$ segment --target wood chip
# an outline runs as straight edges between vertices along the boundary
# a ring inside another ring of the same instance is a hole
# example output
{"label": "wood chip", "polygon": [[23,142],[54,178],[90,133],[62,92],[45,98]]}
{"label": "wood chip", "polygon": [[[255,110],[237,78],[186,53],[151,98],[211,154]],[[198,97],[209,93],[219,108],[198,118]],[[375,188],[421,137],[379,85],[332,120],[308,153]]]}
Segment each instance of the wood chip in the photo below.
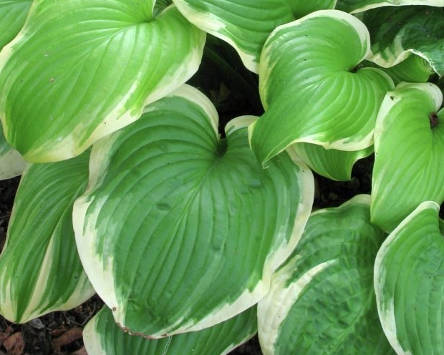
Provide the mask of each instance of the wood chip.
{"label": "wood chip", "polygon": [[62,347],[68,345],[82,337],[82,329],[78,327],[70,329],[57,338],[53,340],[53,348],[56,353],[60,353]]}
{"label": "wood chip", "polygon": [[8,326],[4,332],[0,332],[0,345],[1,347],[3,343],[13,332],[13,331],[12,327]]}
{"label": "wood chip", "polygon": [[24,351],[25,345],[22,333],[21,332],[17,332],[7,338],[3,343],[3,345],[7,351],[7,355],[22,355]]}

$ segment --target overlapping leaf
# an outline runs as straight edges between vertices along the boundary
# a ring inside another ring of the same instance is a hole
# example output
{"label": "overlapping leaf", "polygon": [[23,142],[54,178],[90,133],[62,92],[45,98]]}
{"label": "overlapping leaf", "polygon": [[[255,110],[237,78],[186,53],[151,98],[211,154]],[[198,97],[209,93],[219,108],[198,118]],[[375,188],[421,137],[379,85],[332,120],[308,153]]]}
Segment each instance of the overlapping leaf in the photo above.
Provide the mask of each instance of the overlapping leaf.
{"label": "overlapping leaf", "polygon": [[241,117],[230,122],[226,128],[227,138],[221,140],[217,133],[218,120],[217,113],[209,100],[195,89],[186,85],[172,95],[149,106],[141,119],[97,144],[92,150],[90,183],[87,192],[76,201],[74,211],[74,226],[79,253],[86,271],[97,292],[112,310],[117,323],[133,331],[155,337],[159,337],[206,328],[230,318],[257,303],[268,291],[272,272],[284,261],[295,247],[309,214],[313,198],[313,178],[309,170],[296,162],[287,153],[280,156],[267,170],[263,170],[249,148],[246,125],[252,122],[251,117]]}
{"label": "overlapping leaf", "polygon": [[253,336],[257,331],[256,307],[252,308],[233,318],[210,328],[200,331],[182,334],[158,340],[148,339],[138,336],[134,336],[123,332],[114,321],[112,313],[108,308],[104,307],[86,326],[83,333],[84,343],[88,354],[101,355],[121,355],[125,354],[144,355],[183,355],[188,354],[207,355],[219,355],[226,354]]}
{"label": "overlapping leaf", "polygon": [[251,129],[250,135],[252,149],[263,164],[294,143],[310,143],[319,145],[327,149],[354,151],[365,149],[372,145],[374,126],[378,110],[386,91],[393,87],[393,82],[387,74],[375,68],[363,68],[354,72],[355,67],[366,57],[370,50],[369,34],[364,24],[353,16],[337,10],[325,10],[316,12],[297,21],[278,27],[268,38],[261,56],[260,69],[260,93],[266,112]]}
{"label": "overlapping leaf", "polygon": [[[419,55],[429,62],[435,72],[441,76],[444,75],[444,9],[425,6],[409,6],[397,8],[390,7],[372,10],[364,13],[363,20],[367,26],[372,37],[372,54],[368,59],[384,67],[390,67],[399,63],[412,53]],[[435,5],[444,6],[444,0],[438,0]]]}
{"label": "overlapping leaf", "polygon": [[416,5],[439,6],[444,6],[444,0],[338,0],[337,5],[337,9],[349,12],[354,13],[360,12],[375,8],[389,6],[397,6]]}
{"label": "overlapping leaf", "polygon": [[444,343],[442,327],[444,320],[442,309],[444,285],[444,228],[440,228],[439,207],[435,202],[427,201],[418,206],[390,235],[383,244],[377,255],[375,266],[374,282],[379,315],[384,331],[392,346],[398,354],[441,354],[444,348]]}
{"label": "overlapping leaf", "polygon": [[273,277],[271,292],[258,304],[258,320],[259,338],[264,355],[313,354],[388,354],[393,353],[379,323],[373,286],[373,263],[377,252],[384,238],[384,233],[370,223],[369,195],[359,195],[341,206],[318,211],[312,214],[299,244],[291,258]]}
{"label": "overlapping leaf", "polygon": [[419,56],[415,55],[410,55],[404,60],[398,64],[388,68],[383,69],[386,73],[390,75],[394,82],[397,84],[404,81],[405,82],[416,83],[427,82],[432,74],[433,74],[433,70],[430,65],[426,60]]}
{"label": "overlapping leaf", "polygon": [[0,314],[11,321],[20,323],[25,322],[55,310],[66,310],[77,306],[82,303],[94,293],[82,268],[76,248],[72,223],[72,208],[74,200],[84,191],[88,178],[88,162],[89,154],[85,153],[74,159],[57,163],[32,165],[24,172],[15,200],[13,210],[8,229],[6,244],[0,258]]}
{"label": "overlapping leaf", "polygon": [[0,123],[0,180],[7,179],[20,175],[23,171],[26,165],[26,163],[19,153],[10,147],[3,135],[3,131]]}
{"label": "overlapping leaf", "polygon": [[374,150],[372,146],[363,150],[346,152],[332,149],[328,150],[318,145],[306,143],[301,143],[292,145],[292,148],[298,156],[303,161],[314,171],[320,175],[336,181],[346,181],[351,179],[352,169],[356,161],[372,154]]}
{"label": "overlapping leaf", "polygon": [[393,91],[388,93],[382,105],[378,118],[375,133],[375,162],[372,181],[372,221],[388,231],[392,230],[423,201],[432,200],[441,203],[444,199],[444,172],[442,165],[444,154],[444,110],[438,111],[442,103],[442,93],[438,87],[429,83],[423,84],[401,84]]}
{"label": "overlapping leaf", "polygon": [[0,0],[0,50],[15,37],[21,29],[25,22],[25,20],[33,0]]}
{"label": "overlapping leaf", "polygon": [[170,6],[153,18],[153,1],[135,0],[129,2],[125,0],[65,0],[62,7],[59,0],[36,1],[32,8],[25,26],[16,39],[4,48],[0,56],[0,113],[6,138],[27,160],[37,162],[56,161],[76,156],[100,138],[134,121],[140,116],[145,105],[162,97],[181,85],[196,71],[201,59],[205,35],[186,20],[174,6]]}
{"label": "overlapping leaf", "polygon": [[284,24],[317,10],[335,7],[336,0],[312,0],[308,1],[294,0],[236,0],[232,1],[220,0],[174,0],[174,2],[185,17],[194,24],[203,30],[230,43],[237,51],[241,57],[244,64],[249,70],[257,72],[260,54],[263,46],[269,34],[279,25]]}

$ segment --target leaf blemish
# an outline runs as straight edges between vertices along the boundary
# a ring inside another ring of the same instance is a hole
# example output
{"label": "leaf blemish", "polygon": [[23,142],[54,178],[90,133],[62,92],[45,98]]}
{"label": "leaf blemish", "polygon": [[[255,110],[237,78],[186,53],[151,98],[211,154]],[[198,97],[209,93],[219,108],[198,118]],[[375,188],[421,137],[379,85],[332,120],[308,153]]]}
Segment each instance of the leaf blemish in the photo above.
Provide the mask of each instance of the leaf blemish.
{"label": "leaf blemish", "polygon": [[436,112],[434,112],[429,115],[430,126],[431,128],[432,129],[438,126],[439,122],[439,120],[438,116]]}

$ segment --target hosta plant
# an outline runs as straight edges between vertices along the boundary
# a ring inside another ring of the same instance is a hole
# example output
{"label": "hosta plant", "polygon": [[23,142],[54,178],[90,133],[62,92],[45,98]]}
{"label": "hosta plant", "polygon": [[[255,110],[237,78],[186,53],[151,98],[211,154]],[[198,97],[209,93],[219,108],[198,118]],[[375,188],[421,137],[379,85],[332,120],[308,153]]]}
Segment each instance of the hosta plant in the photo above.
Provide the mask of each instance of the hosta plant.
{"label": "hosta plant", "polygon": [[133,331],[155,337],[202,329],[228,319],[254,305],[268,292],[272,272],[284,262],[296,245],[309,214],[313,198],[313,179],[310,171],[290,154],[282,154],[267,170],[263,170],[249,148],[247,126],[256,119],[250,116],[233,119],[225,128],[226,138],[220,139],[217,132],[218,116],[210,101],[196,89],[185,85],[173,94],[149,106],[138,122],[98,142],[91,152],[89,185],[87,191],[75,202],[73,217],[77,246],[84,268],[97,292],[111,309],[117,322]]}
{"label": "hosta plant", "polygon": [[59,0],[33,1],[28,19],[18,36],[2,49],[0,56],[0,114],[6,139],[28,160],[35,162],[57,161],[73,157],[84,151],[97,140],[136,120],[140,116],[145,105],[171,92],[191,77],[198,68],[205,40],[205,34],[189,23],[173,5],[164,8],[164,3],[150,0],[115,0],[108,4],[102,0],[68,0],[61,7]]}
{"label": "hosta plant", "polygon": [[112,311],[105,307],[92,319],[91,319],[85,328],[83,334],[86,349],[88,354],[105,355],[139,354],[154,355],[167,354],[172,355],[195,354],[226,354],[239,345],[251,338],[257,332],[256,307],[254,307],[233,318],[208,329],[155,340],[131,335],[123,332],[116,324],[113,318]]}
{"label": "hosta plant", "polygon": [[387,93],[380,110],[376,126],[375,137],[375,151],[376,155],[373,175],[372,190],[372,220],[386,230],[391,231],[411,212],[422,202],[428,200],[433,200],[441,204],[444,200],[444,171],[441,166],[444,158],[444,109],[440,110],[443,100],[442,92],[438,87],[430,83],[420,84],[409,84],[403,83],[398,85],[396,89]]}
{"label": "hosta plant", "polygon": [[440,353],[442,349],[442,340],[443,334],[440,325],[444,320],[443,314],[439,310],[443,301],[443,290],[444,277],[442,260],[444,256],[444,243],[443,239],[444,223],[439,217],[439,205],[434,202],[427,201],[420,204],[390,235],[383,244],[376,257],[374,280],[378,310],[382,326],[387,337],[394,350],[399,354],[425,354]]}
{"label": "hosta plant", "polygon": [[[444,149],[442,96],[444,67],[444,0],[0,0],[0,180],[22,174],[9,223],[6,241],[0,256],[0,314],[10,321],[23,323],[51,312],[72,309],[96,293],[106,303],[84,328],[84,344],[88,354],[196,354],[213,355],[226,354],[258,333],[263,354],[435,354],[443,353],[440,305],[444,297],[441,265],[443,223],[439,218],[439,204],[444,201]],[[331,187],[357,185],[355,162],[375,154],[364,162],[371,187],[358,189],[366,194],[328,199],[329,207],[322,192]],[[339,186],[327,180],[352,181]]]}
{"label": "hosta plant", "polygon": [[364,155],[360,150],[366,149],[372,145],[375,122],[378,110],[386,92],[393,87],[393,81],[385,72],[371,67],[356,69],[357,65],[370,54],[370,36],[364,24],[351,15],[335,10],[323,10],[311,14],[301,19],[279,27],[270,35],[262,50],[259,75],[261,99],[266,112],[250,129],[250,139],[252,148],[260,161],[265,165],[275,156],[293,144],[304,143],[314,144],[327,149],[354,152],[351,160],[356,160]]}
{"label": "hosta plant", "polygon": [[313,213],[308,222],[301,240],[289,261],[277,271],[273,278],[273,286],[271,292],[259,303],[258,310],[259,337],[264,354],[289,354],[302,353],[351,354],[355,353],[374,354],[389,354],[391,349],[379,323],[376,307],[376,300],[373,288],[373,264],[378,250],[385,237],[384,232],[370,223],[370,195],[359,195],[339,207],[320,210]]}

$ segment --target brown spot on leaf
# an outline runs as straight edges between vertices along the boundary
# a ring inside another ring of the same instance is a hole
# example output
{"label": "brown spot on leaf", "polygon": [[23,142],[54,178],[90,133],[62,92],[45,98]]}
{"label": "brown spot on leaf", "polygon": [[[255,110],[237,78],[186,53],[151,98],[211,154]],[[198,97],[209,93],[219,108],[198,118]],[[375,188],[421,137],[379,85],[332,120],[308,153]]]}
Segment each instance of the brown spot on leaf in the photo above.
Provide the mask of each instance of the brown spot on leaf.
{"label": "brown spot on leaf", "polygon": [[439,125],[439,119],[437,113],[434,112],[429,115],[430,126],[432,129]]}

